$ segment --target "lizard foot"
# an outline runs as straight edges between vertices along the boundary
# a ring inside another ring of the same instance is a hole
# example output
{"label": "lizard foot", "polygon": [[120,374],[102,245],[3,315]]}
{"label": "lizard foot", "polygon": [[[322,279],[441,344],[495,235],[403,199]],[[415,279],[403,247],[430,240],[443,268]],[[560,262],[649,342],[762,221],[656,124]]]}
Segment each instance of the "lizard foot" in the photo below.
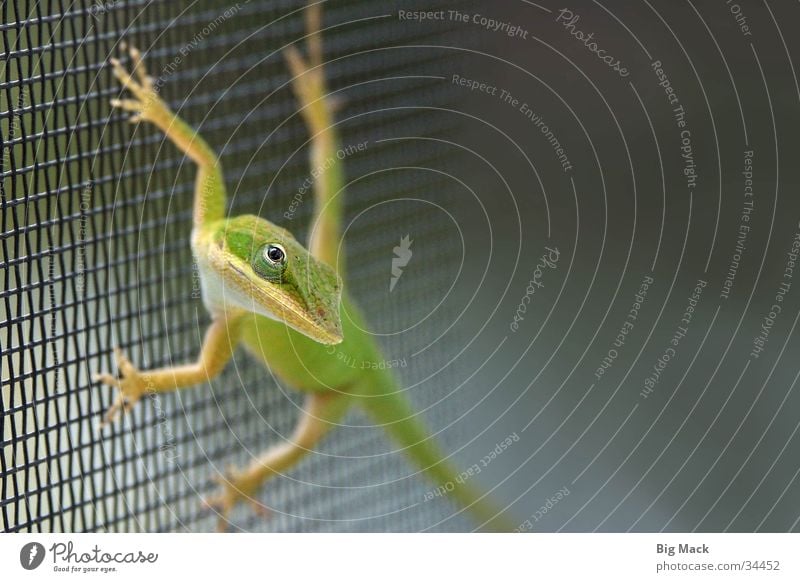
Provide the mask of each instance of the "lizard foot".
{"label": "lizard foot", "polygon": [[270,511],[256,500],[254,496],[263,481],[256,476],[253,471],[245,471],[229,466],[225,474],[216,476],[212,479],[219,484],[221,491],[205,500],[204,504],[218,513],[218,520],[217,531],[222,532],[226,531],[229,524],[228,517],[235,506],[240,502],[248,502],[257,514],[262,517],[269,517]]}
{"label": "lizard foot", "polygon": [[117,366],[123,377],[118,378],[106,373],[94,374],[93,380],[118,389],[116,400],[108,410],[100,424],[101,428],[114,421],[120,411],[128,412],[132,407],[143,395],[147,387],[146,376],[142,376],[139,371],[128,359],[119,347],[114,349]]}
{"label": "lizard foot", "polygon": [[131,92],[135,99],[111,99],[111,106],[133,113],[129,121],[134,124],[143,120],[152,122],[161,116],[168,112],[167,106],[160,98],[155,88],[154,79],[148,74],[140,52],[136,47],[130,45],[128,52],[132,65],[132,72],[128,72],[118,59],[114,58],[109,59],[113,73],[123,87]]}

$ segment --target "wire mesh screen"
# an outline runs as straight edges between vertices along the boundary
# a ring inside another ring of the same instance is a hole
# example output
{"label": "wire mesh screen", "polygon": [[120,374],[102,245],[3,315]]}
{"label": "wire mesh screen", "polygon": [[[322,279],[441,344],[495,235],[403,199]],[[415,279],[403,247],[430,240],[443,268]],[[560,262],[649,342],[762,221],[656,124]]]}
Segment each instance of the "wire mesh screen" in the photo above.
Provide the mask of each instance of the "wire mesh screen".
{"label": "wire mesh screen", "polygon": [[[172,2],[167,0],[53,1],[14,0],[2,3],[0,102],[2,201],[0,336],[2,343],[2,526],[5,531],[203,531],[213,528],[217,519],[200,501],[217,488],[211,479],[229,464],[239,465],[292,431],[300,396],[279,383],[243,352],[209,385],[145,400],[122,422],[101,431],[96,426],[114,395],[91,381],[93,372],[114,370],[112,346],[120,345],[142,369],[195,359],[207,319],[189,246],[194,166],[153,128],[129,125],[107,102],[121,93],[107,65],[123,40],[142,48],[164,99],[220,152],[234,213],[257,213],[290,229],[304,241],[313,204],[302,192],[308,173],[306,134],[290,89],[281,48],[303,36],[302,2],[277,0]],[[340,129],[346,153],[348,283],[404,384],[445,447],[454,450],[461,437],[457,420],[470,405],[470,398],[433,407],[460,378],[458,368],[443,366],[462,342],[438,338],[464,307],[457,298],[441,302],[459,274],[462,250],[453,218],[458,212],[459,187],[447,176],[457,154],[443,144],[457,121],[446,113],[453,89],[435,73],[458,53],[429,46],[446,45],[455,33],[446,26],[406,27],[387,17],[393,2],[326,2],[324,37],[328,78],[340,104]],[[377,428],[368,427],[356,412],[294,471],[272,481],[259,497],[274,511],[266,520],[241,507],[232,518],[241,529],[290,531],[468,529],[445,500],[419,504],[427,486],[390,448]],[[409,233],[421,248],[397,289],[389,293],[391,248]],[[428,3],[406,2],[406,8],[429,8]]]}

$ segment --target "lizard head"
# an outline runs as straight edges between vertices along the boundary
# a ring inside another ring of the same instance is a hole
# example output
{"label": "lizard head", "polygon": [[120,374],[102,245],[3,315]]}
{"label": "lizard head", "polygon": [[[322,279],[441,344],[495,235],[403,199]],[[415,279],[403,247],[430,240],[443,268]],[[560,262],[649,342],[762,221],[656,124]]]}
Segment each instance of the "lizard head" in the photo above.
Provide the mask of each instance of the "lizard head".
{"label": "lizard head", "polygon": [[316,341],[326,344],[337,344],[343,340],[339,310],[341,297],[341,281],[334,269],[316,259],[287,231],[258,216],[242,215],[221,222],[207,238],[205,248],[204,294],[213,302],[259,314],[281,322]]}

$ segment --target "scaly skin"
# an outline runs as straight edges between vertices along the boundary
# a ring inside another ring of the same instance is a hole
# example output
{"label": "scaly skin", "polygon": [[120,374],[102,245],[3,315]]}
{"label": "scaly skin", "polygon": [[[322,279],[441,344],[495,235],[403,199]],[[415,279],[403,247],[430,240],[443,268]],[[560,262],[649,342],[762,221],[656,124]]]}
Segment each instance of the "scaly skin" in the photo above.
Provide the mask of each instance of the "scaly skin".
{"label": "scaly skin", "polygon": [[[472,513],[483,530],[511,530],[511,523],[480,494],[456,479],[458,471],[449,464],[415,414],[390,371],[367,365],[384,361],[355,304],[341,294],[340,226],[343,171],[335,153],[340,150],[322,68],[319,4],[307,8],[309,61],[293,48],[285,51],[301,113],[312,137],[311,166],[326,169],[315,181],[315,214],[307,252],[289,232],[257,216],[224,217],[226,195],[220,161],[211,149],[193,129],[172,112],[156,93],[138,51],[131,47],[132,75],[115,59],[111,60],[115,75],[135,99],[112,100],[114,106],[133,113],[132,122],[151,122],[198,165],[193,218],[192,248],[201,276],[204,302],[213,318],[196,363],[141,372],[117,348],[116,357],[122,378],[100,373],[95,379],[118,389],[117,398],[103,420],[108,424],[148,392],[164,392],[203,383],[219,374],[240,343],[285,383],[306,393],[306,403],[291,439],[268,449],[243,469],[231,469],[219,480],[223,490],[207,503],[219,511],[219,529],[226,529],[229,511],[240,501],[249,501],[261,514],[266,509],[255,500],[258,491],[268,479],[289,469],[316,445],[354,403],[361,406],[402,446],[405,453],[437,486],[453,484],[450,495]],[[341,319],[340,308],[348,314]]]}

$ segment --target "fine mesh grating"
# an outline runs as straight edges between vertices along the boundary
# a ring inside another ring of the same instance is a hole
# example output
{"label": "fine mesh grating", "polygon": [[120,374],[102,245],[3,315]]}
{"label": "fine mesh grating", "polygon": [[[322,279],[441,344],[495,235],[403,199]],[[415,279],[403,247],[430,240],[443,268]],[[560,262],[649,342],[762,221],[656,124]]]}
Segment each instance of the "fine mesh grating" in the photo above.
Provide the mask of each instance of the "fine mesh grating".
{"label": "fine mesh grating", "polygon": [[[95,428],[113,393],[90,382],[91,373],[114,369],[111,348],[118,343],[142,369],[187,361],[196,355],[208,317],[200,302],[188,242],[194,167],[151,127],[131,127],[107,102],[120,93],[107,65],[123,38],[144,50],[152,74],[163,79],[162,96],[212,144],[222,157],[233,213],[256,212],[283,225],[304,241],[311,205],[306,199],[288,219],[285,214],[308,172],[305,130],[298,116],[279,48],[303,35],[302,3],[265,0],[238,3],[147,1],[11,1],[2,3],[0,97],[2,199],[0,337],[2,344],[2,529],[8,531],[206,531],[215,527],[216,517],[201,507],[200,499],[216,490],[211,478],[230,463],[239,465],[292,429],[299,395],[278,384],[242,351],[214,383],[142,403],[126,420],[101,433]],[[455,31],[397,25],[392,2],[336,2],[325,8],[327,71],[333,90],[342,89],[341,133],[344,145],[368,142],[364,149],[347,157],[346,172],[354,181],[347,194],[349,284],[391,359],[414,359],[397,372],[431,425],[444,428],[468,408],[468,402],[431,406],[462,380],[456,368],[443,367],[463,342],[457,336],[437,342],[442,330],[464,307],[456,301],[439,302],[458,275],[462,251],[452,217],[461,193],[446,174],[456,166],[454,151],[435,139],[406,141],[408,137],[446,138],[459,121],[444,111],[454,98],[442,77],[458,56],[452,51],[402,45],[448,45]],[[270,483],[259,498],[275,510],[267,522],[239,508],[233,522],[242,529],[292,531],[469,529],[469,521],[457,517],[440,524],[454,509],[441,501],[420,504],[427,487],[375,429],[358,427],[366,421],[354,412],[320,449],[289,474]],[[388,294],[391,249],[409,230],[421,250],[395,293]],[[437,435],[449,451],[458,448],[458,426]],[[429,3],[405,2],[406,7],[431,9]],[[447,211],[433,210],[422,201],[434,201]]]}

